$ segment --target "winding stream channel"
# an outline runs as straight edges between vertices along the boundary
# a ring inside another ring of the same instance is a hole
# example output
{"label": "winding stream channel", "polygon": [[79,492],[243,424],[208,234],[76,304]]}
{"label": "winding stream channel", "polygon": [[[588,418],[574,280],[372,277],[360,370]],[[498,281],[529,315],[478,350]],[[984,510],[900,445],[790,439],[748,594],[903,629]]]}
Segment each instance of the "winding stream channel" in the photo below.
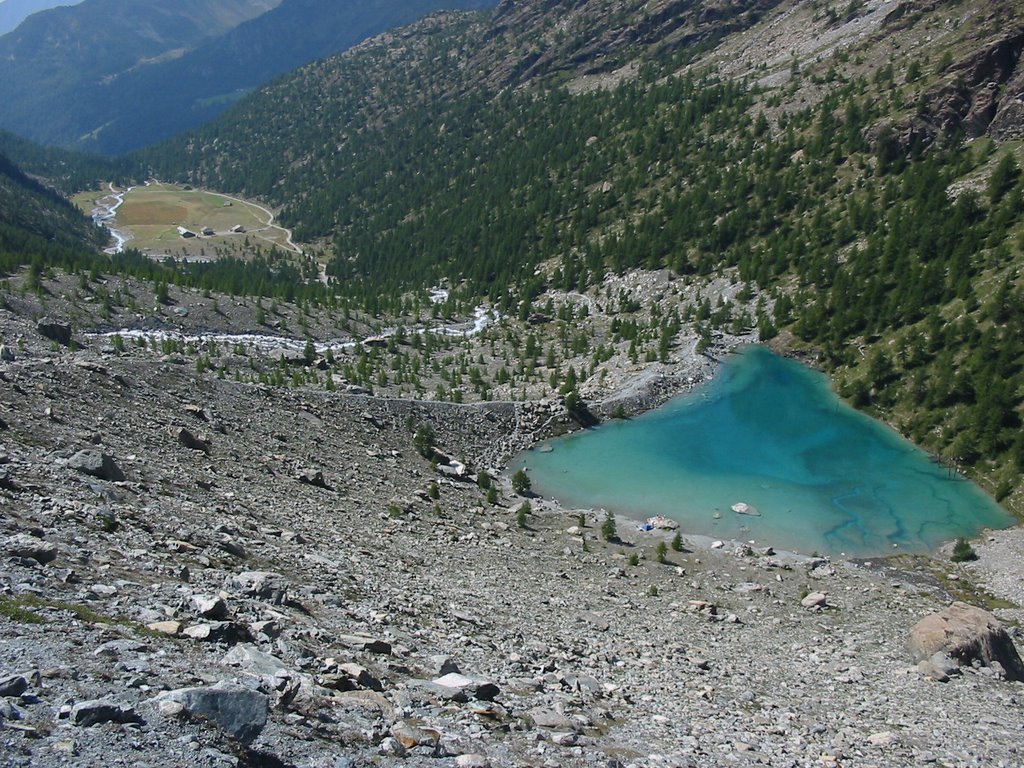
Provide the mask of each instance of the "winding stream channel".
{"label": "winding stream channel", "polygon": [[117,191],[111,182],[109,185],[110,193],[97,200],[90,214],[95,225],[105,227],[115,241],[115,244],[104,249],[104,253],[111,255],[123,252],[125,244],[133,238],[130,233],[112,227],[111,223],[115,220],[117,211],[124,202],[124,197],[135,187],[129,187],[122,191]]}
{"label": "winding stream channel", "polygon": [[[83,334],[86,338],[109,339],[119,336],[126,341],[140,339],[161,341],[167,339],[187,344],[200,345],[210,343],[232,345],[240,344],[267,353],[283,351],[301,353],[307,344],[307,339],[252,333],[231,334],[227,333],[188,334],[182,331],[136,328]],[[499,320],[501,316],[496,310],[480,306],[475,309],[472,321],[436,326],[419,325],[400,328],[404,333],[415,335],[431,334],[451,338],[469,338],[479,334]],[[399,332],[400,327],[390,327],[375,335],[358,341],[353,339],[338,339],[313,343],[317,353],[323,354],[330,350],[351,350],[362,344],[384,343]],[[430,294],[431,302],[437,304],[447,301],[448,293],[445,289],[433,289]]]}

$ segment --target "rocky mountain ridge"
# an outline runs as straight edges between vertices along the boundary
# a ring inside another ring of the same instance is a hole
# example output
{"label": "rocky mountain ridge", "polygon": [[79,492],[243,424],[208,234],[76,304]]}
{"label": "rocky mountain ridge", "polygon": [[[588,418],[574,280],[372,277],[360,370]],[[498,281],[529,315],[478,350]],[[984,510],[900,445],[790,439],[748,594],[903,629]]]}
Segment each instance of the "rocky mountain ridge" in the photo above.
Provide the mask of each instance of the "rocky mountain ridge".
{"label": "rocky mountain ridge", "polygon": [[77,0],[5,0],[0,5],[0,36],[14,29],[26,18],[34,13],[60,5],[73,5]]}

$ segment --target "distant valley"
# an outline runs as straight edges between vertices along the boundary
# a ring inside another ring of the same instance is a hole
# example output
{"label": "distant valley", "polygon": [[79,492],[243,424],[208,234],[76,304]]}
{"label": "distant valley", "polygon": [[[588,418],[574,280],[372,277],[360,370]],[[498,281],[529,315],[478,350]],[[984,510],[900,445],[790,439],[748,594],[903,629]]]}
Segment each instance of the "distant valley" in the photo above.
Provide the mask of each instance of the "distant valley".
{"label": "distant valley", "polygon": [[38,15],[0,40],[0,100],[6,105],[0,116],[0,127],[38,142],[105,154],[117,154],[153,143],[210,120],[264,81],[316,58],[339,52],[370,36],[442,8],[486,8],[491,0],[373,0],[369,2],[325,0],[236,0],[214,3],[198,0],[175,5],[172,12],[153,0],[121,6],[123,0],[86,0],[79,6]]}

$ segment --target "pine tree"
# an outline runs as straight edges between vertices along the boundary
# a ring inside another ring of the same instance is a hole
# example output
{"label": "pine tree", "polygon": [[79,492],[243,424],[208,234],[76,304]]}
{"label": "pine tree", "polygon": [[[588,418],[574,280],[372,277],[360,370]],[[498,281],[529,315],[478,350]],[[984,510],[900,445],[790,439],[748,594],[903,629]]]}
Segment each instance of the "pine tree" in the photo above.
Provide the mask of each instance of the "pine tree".
{"label": "pine tree", "polygon": [[601,536],[607,541],[614,541],[618,539],[615,515],[609,511],[606,514],[601,526]]}
{"label": "pine tree", "polygon": [[667,553],[668,547],[665,541],[659,541],[656,548],[656,556],[657,562],[663,564],[667,562]]}

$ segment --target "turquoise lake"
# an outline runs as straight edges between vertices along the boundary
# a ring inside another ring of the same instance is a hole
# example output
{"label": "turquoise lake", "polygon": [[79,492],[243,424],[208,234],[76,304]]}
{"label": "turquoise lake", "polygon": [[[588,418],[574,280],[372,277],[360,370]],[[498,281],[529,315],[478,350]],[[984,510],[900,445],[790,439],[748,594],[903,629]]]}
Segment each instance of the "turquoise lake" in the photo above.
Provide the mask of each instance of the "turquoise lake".
{"label": "turquoise lake", "polygon": [[[1013,518],[974,484],[949,472],[884,425],[844,404],[834,395],[825,376],[758,346],[730,356],[710,383],[634,420],[613,422],[548,442],[552,451],[530,450],[519,457],[516,466],[528,468],[534,491],[576,508],[605,509],[639,520],[661,514],[679,521],[682,532],[747,541],[803,552],[864,557],[931,550],[947,540],[1013,524]],[[759,515],[739,514],[731,508],[740,502],[755,508]]]}

